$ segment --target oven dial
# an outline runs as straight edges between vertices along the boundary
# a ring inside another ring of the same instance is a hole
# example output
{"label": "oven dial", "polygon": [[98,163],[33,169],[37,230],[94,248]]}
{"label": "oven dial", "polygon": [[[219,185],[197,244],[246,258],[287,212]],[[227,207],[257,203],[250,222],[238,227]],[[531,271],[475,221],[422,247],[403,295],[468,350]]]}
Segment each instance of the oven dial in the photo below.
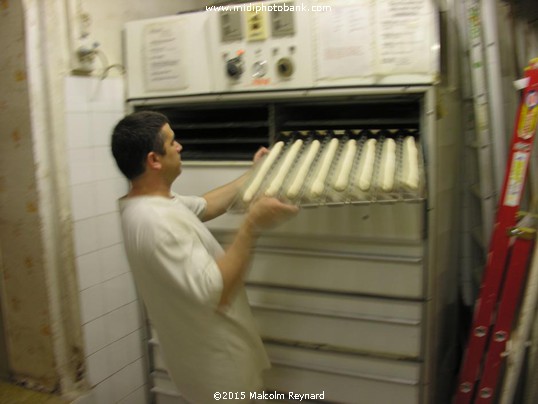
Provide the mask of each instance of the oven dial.
{"label": "oven dial", "polygon": [[294,67],[293,63],[290,58],[284,57],[277,61],[277,66],[276,64],[278,75],[282,77],[288,78],[292,75],[294,71]]}
{"label": "oven dial", "polygon": [[252,68],[253,72],[252,76],[255,78],[260,78],[264,76],[267,72],[267,61],[259,61],[255,62]]}
{"label": "oven dial", "polygon": [[242,75],[243,71],[243,62],[241,58],[242,57],[234,57],[236,58],[229,59],[226,63],[226,72],[229,77],[235,79],[237,79]]}

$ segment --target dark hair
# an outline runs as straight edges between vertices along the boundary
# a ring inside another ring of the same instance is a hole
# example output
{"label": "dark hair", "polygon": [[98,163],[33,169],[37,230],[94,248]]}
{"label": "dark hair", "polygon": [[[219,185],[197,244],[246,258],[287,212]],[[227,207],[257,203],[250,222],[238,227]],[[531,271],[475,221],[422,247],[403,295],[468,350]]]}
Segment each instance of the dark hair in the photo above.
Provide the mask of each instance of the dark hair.
{"label": "dark hair", "polygon": [[145,161],[147,154],[153,151],[161,155],[165,155],[163,136],[161,132],[162,127],[169,122],[168,118],[164,115],[160,113],[152,111],[140,111],[128,115],[118,122],[113,131],[111,141],[112,153],[121,172],[130,180],[134,179],[143,173],[145,169]]}

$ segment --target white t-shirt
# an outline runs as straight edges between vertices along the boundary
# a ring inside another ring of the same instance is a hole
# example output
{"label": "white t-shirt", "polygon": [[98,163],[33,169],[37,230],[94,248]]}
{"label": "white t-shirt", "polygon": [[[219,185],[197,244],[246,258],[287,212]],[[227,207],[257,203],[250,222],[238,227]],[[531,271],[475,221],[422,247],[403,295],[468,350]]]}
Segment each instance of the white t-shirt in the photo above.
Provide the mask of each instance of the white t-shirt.
{"label": "white t-shirt", "polygon": [[180,393],[194,403],[213,403],[213,393],[218,392],[242,392],[259,391],[262,387],[261,372],[269,366],[269,361],[254,322],[244,289],[239,290],[227,310],[217,310],[222,290],[222,276],[215,261],[224,251],[199,218],[206,208],[206,200],[199,197],[187,197],[174,194],[172,198],[153,196],[144,196],[120,199],[120,208],[125,248],[138,292],[144,302],[151,322],[156,330],[167,368]]}

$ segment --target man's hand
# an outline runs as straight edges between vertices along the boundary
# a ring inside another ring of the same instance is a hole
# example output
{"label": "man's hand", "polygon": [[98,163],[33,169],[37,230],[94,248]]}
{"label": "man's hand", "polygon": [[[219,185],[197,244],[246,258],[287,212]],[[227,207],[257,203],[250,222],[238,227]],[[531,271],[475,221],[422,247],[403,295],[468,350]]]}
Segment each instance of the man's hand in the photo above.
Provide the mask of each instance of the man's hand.
{"label": "man's hand", "polygon": [[275,198],[262,197],[251,204],[250,208],[243,223],[230,246],[226,250],[225,254],[216,260],[223,279],[223,288],[219,305],[220,308],[224,308],[231,302],[236,291],[243,282],[244,275],[248,268],[252,255],[253,248],[259,232],[273,227],[298,213],[299,207],[283,203]]}
{"label": "man's hand", "polygon": [[261,147],[255,154],[253,158],[253,162],[256,163],[262,159],[263,157],[264,156],[269,153],[269,150],[267,148],[263,147]]}
{"label": "man's hand", "polygon": [[284,203],[275,198],[262,197],[254,202],[250,207],[248,211],[246,220],[253,226],[255,230],[265,230],[274,227],[290,218],[298,213],[299,209],[297,206]]}

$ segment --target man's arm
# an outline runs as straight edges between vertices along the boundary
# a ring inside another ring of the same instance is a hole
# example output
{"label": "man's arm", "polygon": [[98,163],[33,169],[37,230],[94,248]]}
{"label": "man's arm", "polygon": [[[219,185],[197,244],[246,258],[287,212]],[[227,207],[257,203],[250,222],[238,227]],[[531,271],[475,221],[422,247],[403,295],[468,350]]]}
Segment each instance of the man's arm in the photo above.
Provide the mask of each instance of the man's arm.
{"label": "man's arm", "polygon": [[[206,200],[207,204],[206,208],[202,217],[202,221],[207,221],[215,218],[225,213],[233,201],[233,200],[247,179],[250,172],[249,171],[240,177],[229,183],[215,189],[203,195],[203,198]],[[255,155],[253,160],[255,163],[265,155],[269,151],[265,148],[260,148]]]}
{"label": "man's arm", "polygon": [[246,180],[248,176],[247,173],[242,175],[242,176],[231,182],[206,193],[202,197],[206,200],[207,204],[206,208],[201,219],[204,222],[215,218],[225,213],[228,208]]}
{"label": "man's arm", "polygon": [[274,198],[262,198],[251,206],[231,245],[228,247],[223,256],[216,260],[217,264],[222,276],[223,282],[223,288],[219,305],[220,307],[224,307],[229,304],[238,287],[243,283],[244,276],[248,268],[251,259],[252,251],[259,233],[264,230],[268,229],[284,221],[298,212],[298,207],[291,205],[285,204]]}

